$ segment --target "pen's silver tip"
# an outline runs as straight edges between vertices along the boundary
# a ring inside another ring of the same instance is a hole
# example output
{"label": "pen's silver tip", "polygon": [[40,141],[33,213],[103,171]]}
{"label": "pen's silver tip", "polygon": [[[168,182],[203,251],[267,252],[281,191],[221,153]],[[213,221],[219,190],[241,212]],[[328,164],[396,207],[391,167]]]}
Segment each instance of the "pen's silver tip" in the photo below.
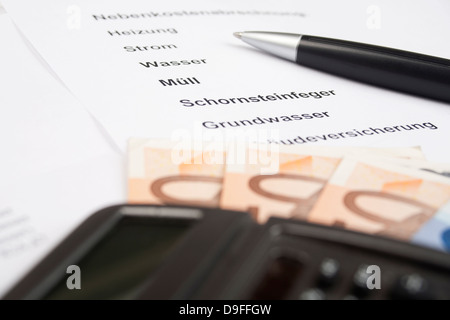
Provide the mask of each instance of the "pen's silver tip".
{"label": "pen's silver tip", "polygon": [[241,39],[242,37],[242,32],[234,32],[233,34],[236,38]]}

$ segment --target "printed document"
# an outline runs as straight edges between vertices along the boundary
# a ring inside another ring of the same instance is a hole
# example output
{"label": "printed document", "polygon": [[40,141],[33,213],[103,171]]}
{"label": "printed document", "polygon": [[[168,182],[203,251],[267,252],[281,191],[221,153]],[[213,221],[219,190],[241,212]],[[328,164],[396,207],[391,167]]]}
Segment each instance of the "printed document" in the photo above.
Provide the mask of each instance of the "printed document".
{"label": "printed document", "polygon": [[0,297],[72,230],[89,215],[108,205],[125,202],[124,171],[124,162],[121,156],[110,144],[81,104],[56,80],[33,54],[7,15],[0,13],[0,89],[0,144],[2,148],[0,165]]}
{"label": "printed document", "polygon": [[450,162],[450,148],[443,148],[450,134],[450,109],[448,104],[359,83],[311,69],[266,54],[233,37],[233,32],[258,30],[299,33],[382,45],[450,59],[450,44],[443,40],[450,29],[448,14],[450,7],[448,1],[342,1],[205,1],[121,1],[113,0],[105,2],[70,0],[50,1],[6,0],[2,3],[20,30],[68,88],[95,117],[123,151],[130,137],[160,138],[223,139],[250,135],[249,139],[281,145],[339,145],[392,147],[399,146],[421,146],[430,161]]}

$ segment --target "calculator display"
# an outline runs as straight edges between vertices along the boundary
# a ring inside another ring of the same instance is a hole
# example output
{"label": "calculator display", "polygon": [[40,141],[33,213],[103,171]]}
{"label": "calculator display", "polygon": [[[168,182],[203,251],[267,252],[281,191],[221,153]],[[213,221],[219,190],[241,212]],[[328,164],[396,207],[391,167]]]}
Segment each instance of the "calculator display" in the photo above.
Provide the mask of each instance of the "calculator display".
{"label": "calculator display", "polygon": [[46,295],[45,299],[133,299],[139,291],[141,287],[181,238],[184,233],[189,229],[190,221],[171,221],[141,217],[124,217],[96,244],[86,252],[76,265],[81,269],[81,289],[69,290],[66,284],[67,277],[61,279],[57,285]]}

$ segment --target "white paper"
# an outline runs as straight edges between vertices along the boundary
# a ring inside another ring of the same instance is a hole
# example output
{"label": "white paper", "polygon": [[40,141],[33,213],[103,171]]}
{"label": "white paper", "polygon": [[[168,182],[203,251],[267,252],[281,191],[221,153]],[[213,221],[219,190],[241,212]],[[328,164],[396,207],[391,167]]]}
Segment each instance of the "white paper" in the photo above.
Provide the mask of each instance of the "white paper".
{"label": "white paper", "polygon": [[[257,140],[282,143],[388,146],[421,146],[432,161],[450,161],[450,150],[442,147],[449,135],[450,108],[446,104],[374,87],[322,73],[268,55],[248,46],[232,36],[235,31],[256,30],[293,32],[365,42],[450,58],[450,44],[443,39],[450,29],[448,15],[450,4],[446,1],[309,1],[139,1],[114,1],[102,2],[71,0],[52,1],[6,0],[4,5],[21,30],[68,87],[96,117],[123,150],[129,137],[191,137],[197,139],[213,134],[219,139],[247,130],[258,130]],[[251,97],[296,93],[329,92],[328,96],[253,102],[239,103]],[[320,118],[294,120],[292,115],[328,113]],[[187,106],[180,100],[199,101],[207,106]],[[260,119],[276,118],[280,122],[259,124]],[[228,121],[248,124],[230,128]],[[417,129],[406,131],[401,126],[407,127],[417,123]],[[227,128],[205,128],[205,121],[209,127],[224,124]],[[181,65],[161,66],[172,61],[178,61]],[[137,47],[141,50],[130,52],[124,47]],[[183,66],[183,60],[191,61]]]}
{"label": "white paper", "polygon": [[125,201],[125,175],[123,156],[115,151],[90,116],[73,96],[51,75],[30,50],[7,15],[0,15],[0,126],[0,145],[2,150],[0,160],[0,296],[22,276],[64,237],[86,217],[102,207]]}

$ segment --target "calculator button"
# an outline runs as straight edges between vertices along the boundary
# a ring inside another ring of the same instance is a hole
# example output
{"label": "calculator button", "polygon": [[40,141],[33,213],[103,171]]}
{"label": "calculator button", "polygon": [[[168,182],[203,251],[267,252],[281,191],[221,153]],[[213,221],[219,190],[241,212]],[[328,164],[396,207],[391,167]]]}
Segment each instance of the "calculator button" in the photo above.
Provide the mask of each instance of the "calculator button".
{"label": "calculator button", "polygon": [[428,299],[432,298],[429,282],[419,274],[408,274],[400,277],[396,282],[395,286],[393,290],[393,294],[394,298],[399,299]]}
{"label": "calculator button", "polygon": [[320,289],[316,288],[312,288],[302,293],[299,297],[300,300],[325,300],[326,298],[326,296],[324,292]]}
{"label": "calculator button", "polygon": [[353,277],[354,293],[359,296],[362,296],[368,294],[370,290],[367,284],[367,281],[371,275],[372,274],[367,272],[369,265],[365,264],[359,266]]}
{"label": "calculator button", "polygon": [[340,265],[338,261],[334,259],[330,258],[325,258],[320,265],[319,270],[320,274],[319,277],[319,281],[320,285],[325,286],[329,286],[335,282],[339,274],[340,269]]}

